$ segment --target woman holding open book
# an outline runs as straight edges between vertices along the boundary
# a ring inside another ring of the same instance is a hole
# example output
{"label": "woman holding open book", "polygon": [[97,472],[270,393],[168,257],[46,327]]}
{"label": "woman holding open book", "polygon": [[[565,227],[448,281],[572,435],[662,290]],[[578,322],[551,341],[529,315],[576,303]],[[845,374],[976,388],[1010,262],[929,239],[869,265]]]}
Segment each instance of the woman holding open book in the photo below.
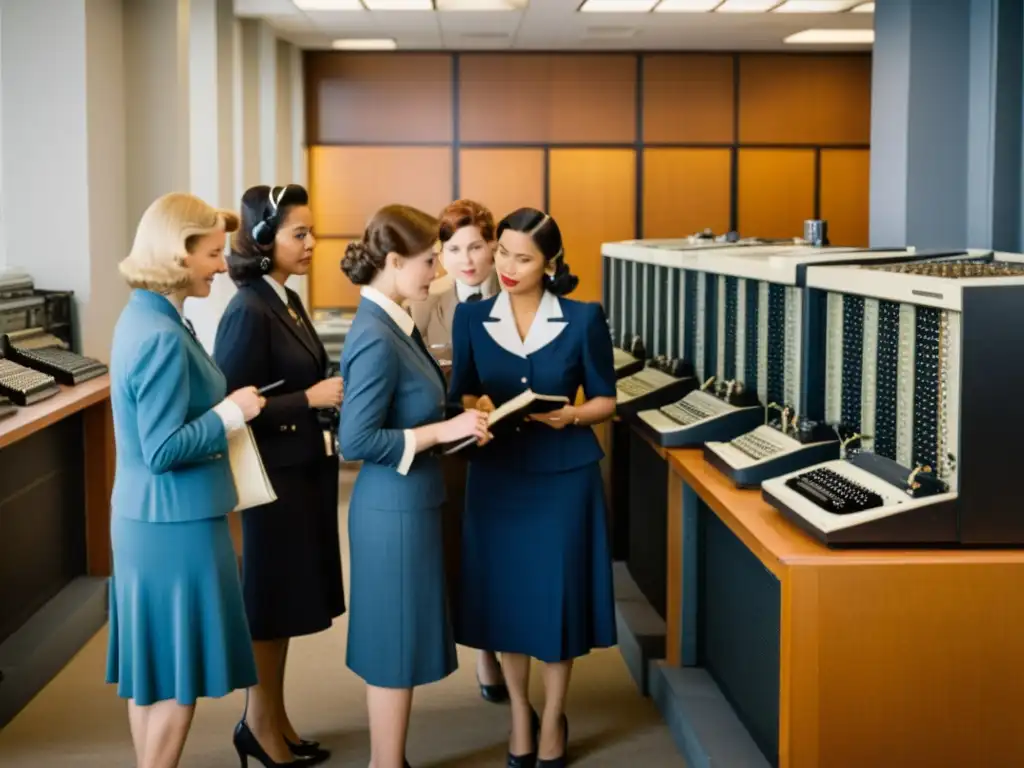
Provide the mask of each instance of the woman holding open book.
{"label": "woman holding open book", "polygon": [[[560,230],[551,216],[526,207],[511,214],[499,223],[496,268],[503,290],[496,298],[456,307],[453,326],[453,368],[449,396],[454,402],[489,412],[520,398],[523,406],[490,427],[497,437],[487,446],[471,450],[463,540],[461,607],[456,613],[456,641],[467,646],[499,652],[511,702],[512,718],[508,765],[517,768],[564,766],[568,733],[564,704],[574,658],[616,643],[611,562],[599,461],[603,455],[590,426],[613,417],[616,404],[612,345],[601,305],[565,299],[578,283],[565,261]],[[530,658],[544,662],[545,708],[539,719],[528,700]],[[587,400],[572,405],[581,386]]]}
{"label": "woman holding open book", "polygon": [[345,398],[340,427],[340,451],[348,461],[363,461],[349,501],[349,530],[351,565],[347,665],[366,682],[371,736],[371,768],[402,768],[413,688],[442,679],[455,670],[458,662],[446,604],[441,513],[445,492],[440,461],[433,448],[468,438],[483,442],[488,438],[487,416],[472,409],[446,421],[446,381],[402,302],[425,300],[434,272],[437,220],[409,206],[390,205],[375,213],[361,239],[348,244],[341,267],[350,280],[361,287],[362,299],[345,341],[342,360]]}

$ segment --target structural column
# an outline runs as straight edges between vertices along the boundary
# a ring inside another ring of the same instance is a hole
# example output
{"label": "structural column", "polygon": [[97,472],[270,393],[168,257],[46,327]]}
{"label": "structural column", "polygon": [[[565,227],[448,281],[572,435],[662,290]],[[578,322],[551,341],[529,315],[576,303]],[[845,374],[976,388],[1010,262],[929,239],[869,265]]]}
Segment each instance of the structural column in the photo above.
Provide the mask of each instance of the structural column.
{"label": "structural column", "polygon": [[876,5],[873,71],[871,184],[871,240],[872,246],[971,247],[1019,250],[1021,243],[1021,3],[1017,0],[887,0]]}

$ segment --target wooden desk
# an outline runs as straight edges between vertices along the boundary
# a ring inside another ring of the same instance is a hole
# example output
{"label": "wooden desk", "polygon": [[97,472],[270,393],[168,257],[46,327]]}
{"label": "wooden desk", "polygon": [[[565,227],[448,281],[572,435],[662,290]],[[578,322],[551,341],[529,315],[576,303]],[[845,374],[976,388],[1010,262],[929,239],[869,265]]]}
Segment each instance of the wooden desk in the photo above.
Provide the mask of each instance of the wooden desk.
{"label": "wooden desk", "polygon": [[18,711],[102,625],[106,616],[106,578],[111,572],[109,505],[114,473],[114,444],[107,375],[73,387],[62,387],[59,393],[0,421],[0,727]]}
{"label": "wooden desk", "polygon": [[[765,581],[777,581],[779,605],[761,607],[778,611],[778,765],[787,768],[998,766],[1024,765],[1024,728],[1019,727],[1021,692],[1024,687],[1024,551],[829,550],[785,521],[756,491],[738,491],[695,450],[668,451],[671,470],[669,498],[667,666],[704,664],[693,645],[712,606],[690,604],[701,591],[693,581],[704,577],[693,560],[695,525],[723,526],[766,572]],[[758,647],[743,649],[744,637],[729,637],[740,648],[731,656],[756,662]]]}

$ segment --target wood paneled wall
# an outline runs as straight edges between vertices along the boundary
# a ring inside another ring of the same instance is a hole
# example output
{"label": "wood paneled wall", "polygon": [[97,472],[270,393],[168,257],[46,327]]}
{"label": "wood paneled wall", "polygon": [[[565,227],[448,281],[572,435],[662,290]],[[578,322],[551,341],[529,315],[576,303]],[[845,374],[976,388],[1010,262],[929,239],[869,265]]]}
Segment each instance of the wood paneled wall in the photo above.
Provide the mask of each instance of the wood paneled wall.
{"label": "wood paneled wall", "polygon": [[313,307],[353,307],[359,294],[338,269],[346,242],[360,235],[367,218],[384,203],[402,202],[436,213],[457,196],[481,200],[499,217],[524,204],[548,210],[562,227],[568,262],[581,281],[574,298],[597,301],[601,294],[600,242],[638,237],[677,237],[710,227],[717,233],[736,228],[744,236],[785,237],[800,235],[805,218],[828,218],[834,245],[867,245],[871,57],[862,54],[382,53],[307,52],[305,66],[310,189],[319,238],[311,282]]}

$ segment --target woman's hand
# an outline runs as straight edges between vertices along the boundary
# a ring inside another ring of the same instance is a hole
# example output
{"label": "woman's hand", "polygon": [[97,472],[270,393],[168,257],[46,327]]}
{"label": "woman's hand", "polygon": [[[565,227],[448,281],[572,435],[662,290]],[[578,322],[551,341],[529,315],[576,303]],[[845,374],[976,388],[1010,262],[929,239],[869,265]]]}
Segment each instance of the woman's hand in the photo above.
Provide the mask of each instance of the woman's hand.
{"label": "woman's hand", "polygon": [[577,417],[577,411],[575,407],[571,405],[567,405],[562,408],[548,413],[537,413],[529,415],[527,420],[537,421],[555,429],[561,429],[574,423]]}
{"label": "woman's hand", "polygon": [[495,406],[489,396],[483,395],[476,400],[475,409],[485,413],[489,413],[495,411]]}
{"label": "woman's hand", "polygon": [[232,392],[227,398],[236,404],[241,410],[247,423],[259,415],[266,403],[266,399],[260,395],[255,387],[250,386]]}
{"label": "woman's hand", "polygon": [[438,442],[443,444],[457,441],[470,437],[476,437],[478,445],[483,445],[490,440],[491,436],[488,430],[488,418],[486,413],[476,409],[468,409],[459,415],[439,424],[437,434]]}
{"label": "woman's hand", "polygon": [[343,399],[343,378],[335,376],[321,381],[306,390],[306,395],[310,408],[339,408]]}

